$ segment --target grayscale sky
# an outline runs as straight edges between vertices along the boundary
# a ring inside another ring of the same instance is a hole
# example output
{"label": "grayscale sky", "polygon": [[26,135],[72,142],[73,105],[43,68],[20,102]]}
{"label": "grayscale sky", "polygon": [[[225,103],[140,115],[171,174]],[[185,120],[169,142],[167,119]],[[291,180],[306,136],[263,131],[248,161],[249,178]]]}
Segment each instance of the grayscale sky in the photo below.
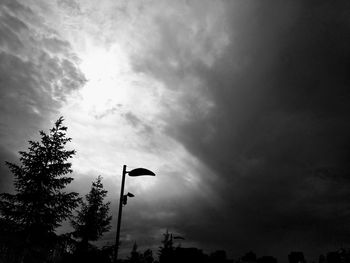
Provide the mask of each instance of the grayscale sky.
{"label": "grayscale sky", "polygon": [[[350,91],[350,2],[345,0],[325,1],[277,0],[187,1],[51,0],[0,0],[0,191],[13,191],[12,178],[3,161],[17,162],[18,151],[27,149],[27,140],[37,139],[39,130],[47,131],[60,116],[64,116],[72,142],[69,147],[78,151],[73,160],[74,181],[68,188],[86,194],[93,179],[101,174],[113,207],[113,228],[100,242],[105,244],[114,242],[117,204],[123,163],[130,169],[144,167],[156,172],[156,177],[127,178],[126,190],[136,195],[124,209],[121,238],[124,254],[131,250],[134,241],[141,247],[157,249],[165,229],[185,237],[182,246],[196,246],[208,252],[224,248],[230,256],[237,257],[252,249],[259,255],[276,255],[283,263],[291,250],[304,251],[307,259],[317,260],[319,253],[350,245],[350,176],[349,172],[350,142]],[[66,225],[58,231],[70,231]]]}

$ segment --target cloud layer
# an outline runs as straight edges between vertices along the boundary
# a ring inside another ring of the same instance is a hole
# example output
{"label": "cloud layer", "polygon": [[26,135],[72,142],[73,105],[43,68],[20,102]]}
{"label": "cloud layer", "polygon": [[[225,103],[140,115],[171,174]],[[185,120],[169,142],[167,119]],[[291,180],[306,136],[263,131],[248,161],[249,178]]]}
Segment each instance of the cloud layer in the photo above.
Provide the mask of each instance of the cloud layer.
{"label": "cloud layer", "polygon": [[[215,29],[211,39],[200,38],[190,47],[195,48],[205,46],[216,55],[213,63],[206,63],[205,53],[199,58],[186,54],[182,63],[181,47],[190,52],[186,41],[191,41],[190,37],[184,37],[188,24],[176,27],[176,21],[171,19],[159,24],[164,31],[162,42],[148,53],[149,58],[143,61],[143,66],[136,68],[152,74],[166,83],[168,88],[181,87],[184,94],[177,107],[189,109],[187,118],[179,119],[176,115],[168,124],[167,133],[183,144],[188,150],[217,175],[217,180],[210,182],[223,201],[217,204],[220,212],[197,208],[196,227],[182,228],[183,231],[211,246],[219,244],[239,253],[250,248],[262,253],[273,253],[277,250],[284,255],[291,249],[310,249],[315,254],[316,247],[321,250],[348,243],[349,224],[347,223],[349,194],[347,190],[349,173],[348,157],[349,139],[349,103],[349,78],[346,73],[349,66],[349,21],[347,17],[348,4],[344,1],[337,1],[331,5],[325,1],[308,3],[297,1],[280,2],[276,1],[260,2],[235,1],[225,4],[224,22],[218,24],[220,30]],[[179,62],[175,68],[164,56],[174,54]],[[225,43],[219,53],[210,41],[216,44]],[[197,89],[187,79],[196,79],[200,84]],[[204,98],[211,107],[206,111],[201,102]],[[223,28],[226,37],[217,36]],[[203,31],[209,30],[209,26],[202,23]],[[185,214],[186,209],[179,207],[181,214]],[[205,183],[207,178],[203,175],[202,179]],[[182,114],[175,110],[174,115]]]}
{"label": "cloud layer", "polygon": [[[349,242],[349,208],[349,81],[349,4],[345,1],[279,1],[170,1],[117,1],[102,0],[98,6],[88,1],[61,1],[28,5],[13,1],[3,1],[0,10],[0,38],[1,130],[1,154],[13,161],[13,155],[36,130],[58,113],[65,114],[78,155],[74,163],[77,179],[72,187],[86,193],[91,178],[100,173],[104,176],[112,201],[116,201],[119,180],[115,180],[115,168],[127,163],[132,168],[144,166],[157,172],[156,178],[128,179],[127,189],[136,195],[125,209],[122,239],[127,250],[136,239],[139,245],[157,247],[164,229],[186,236],[183,246],[198,246],[210,250],[224,248],[238,257],[251,248],[261,255],[278,255],[280,259],[292,250],[304,250],[309,257]],[[114,241],[113,231],[106,235],[104,241]],[[80,68],[77,55],[81,58]]]}
{"label": "cloud layer", "polygon": [[[1,36],[0,45],[0,56],[1,114],[1,141],[2,153],[6,156],[7,152],[12,154],[21,148],[30,137],[42,127],[48,124],[53,115],[57,117],[59,108],[69,95],[84,84],[85,79],[78,67],[78,62],[68,42],[61,38],[58,32],[46,26],[42,18],[28,7],[17,1],[2,1],[0,8],[0,32]],[[4,160],[13,159],[4,157],[1,162],[1,168],[3,170]],[[1,188],[5,184],[1,183]]]}

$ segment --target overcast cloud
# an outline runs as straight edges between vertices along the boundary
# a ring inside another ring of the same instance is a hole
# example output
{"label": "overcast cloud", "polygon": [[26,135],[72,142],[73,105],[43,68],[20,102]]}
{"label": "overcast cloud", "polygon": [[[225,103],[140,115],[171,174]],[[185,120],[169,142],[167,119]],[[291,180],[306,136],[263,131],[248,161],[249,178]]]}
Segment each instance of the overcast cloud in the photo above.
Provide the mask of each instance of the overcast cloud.
{"label": "overcast cloud", "polygon": [[2,173],[0,186],[3,191],[8,172],[3,168],[4,160],[13,160],[13,155],[40,129],[47,124],[52,115],[57,116],[60,107],[73,90],[80,89],[86,80],[77,65],[77,59],[72,51],[68,42],[61,38],[57,32],[44,24],[40,16],[27,7],[16,1],[7,1],[3,0],[0,7],[0,54],[1,112],[1,153],[2,157],[1,166]]}
{"label": "overcast cloud", "polygon": [[[214,39],[200,39],[196,44],[209,46],[211,51],[216,50],[211,42],[219,45],[222,39],[224,44],[229,45],[216,53],[218,57],[213,63],[206,63],[205,55],[197,57],[186,54],[182,60],[182,48],[190,52],[182,42],[191,41],[185,34],[188,24],[170,31],[169,27],[175,25],[173,18],[160,24],[163,38],[161,44],[150,52],[139,69],[153,74],[167,83],[170,88],[177,88],[188,79],[197,79],[201,86],[191,94],[191,87],[187,87],[179,107],[190,108],[188,120],[176,120],[169,125],[167,133],[183,144],[191,152],[219,176],[214,183],[216,191],[224,201],[216,204],[221,212],[213,214],[198,210],[198,215],[202,220],[196,222],[196,227],[186,229],[185,233],[192,233],[196,238],[241,251],[250,247],[262,253],[272,253],[281,249],[285,255],[291,247],[295,249],[316,248],[320,251],[348,243],[349,193],[347,189],[349,181],[349,153],[348,92],[349,78],[346,73],[349,68],[349,22],[348,17],[349,7],[343,0],[332,3],[326,1],[305,3],[298,1],[278,2],[234,1],[226,5],[223,24],[218,25],[227,35],[223,37],[211,34]],[[201,108],[202,104],[195,99],[206,97],[211,107],[208,114]],[[165,59],[164,54],[178,54],[176,67]],[[200,23],[206,29],[199,32],[208,30],[208,25]],[[221,33],[214,28],[215,34]]]}
{"label": "overcast cloud", "polygon": [[[0,160],[15,160],[15,153],[26,148],[26,142],[40,129],[48,129],[57,116],[64,115],[78,155],[73,162],[76,179],[71,188],[85,194],[93,177],[102,174],[113,206],[114,221],[120,180],[116,176],[124,163],[132,168],[144,166],[157,172],[156,178],[127,178],[127,189],[136,195],[125,208],[122,235],[125,254],[136,240],[142,248],[158,248],[162,233],[166,230],[186,236],[182,246],[196,246],[207,250],[226,249],[232,256],[240,256],[252,249],[259,255],[275,255],[283,261],[291,250],[303,250],[312,261],[322,252],[349,245],[350,184],[349,165],[349,99],[350,23],[349,16],[350,4],[344,0],[331,1],[216,1],[100,1],[97,7],[92,1],[22,2],[1,0],[0,9],[0,55],[1,121]],[[0,190],[11,189],[10,177],[6,168],[1,164]],[[114,242],[114,227],[101,242]]]}

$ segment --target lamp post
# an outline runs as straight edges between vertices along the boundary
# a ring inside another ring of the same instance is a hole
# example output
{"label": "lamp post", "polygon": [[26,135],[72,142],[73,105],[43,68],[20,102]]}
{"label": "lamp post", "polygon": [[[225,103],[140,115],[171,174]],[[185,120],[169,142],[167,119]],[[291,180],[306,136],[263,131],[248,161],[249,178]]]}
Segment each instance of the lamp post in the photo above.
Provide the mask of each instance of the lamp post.
{"label": "lamp post", "polygon": [[122,211],[124,196],[124,189],[126,173],[127,174],[132,177],[149,175],[150,176],[155,176],[155,174],[151,171],[147,169],[143,168],[137,168],[130,171],[126,171],[126,165],[123,165],[122,179],[121,186],[118,215],[117,222],[117,228],[115,244],[114,263],[117,263],[118,253],[119,244],[120,232],[121,221],[122,215]]}

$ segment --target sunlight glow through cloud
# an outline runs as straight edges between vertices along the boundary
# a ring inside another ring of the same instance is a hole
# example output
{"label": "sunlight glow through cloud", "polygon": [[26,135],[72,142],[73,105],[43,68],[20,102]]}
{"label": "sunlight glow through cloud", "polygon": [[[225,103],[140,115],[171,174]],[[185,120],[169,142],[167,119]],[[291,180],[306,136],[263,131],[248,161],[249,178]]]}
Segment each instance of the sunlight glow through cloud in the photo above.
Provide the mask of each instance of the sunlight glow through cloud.
{"label": "sunlight glow through cloud", "polygon": [[[41,18],[47,26],[53,30],[70,44],[79,68],[86,78],[86,83],[66,97],[57,114],[64,116],[69,135],[72,139],[71,147],[76,149],[77,153],[73,160],[73,168],[77,182],[100,174],[115,185],[106,186],[112,188],[112,198],[116,198],[115,186],[119,184],[121,168],[125,164],[131,169],[144,166],[159,175],[151,180],[141,178],[132,182],[129,186],[137,192],[147,193],[151,189],[167,200],[184,196],[199,196],[209,203],[213,203],[214,197],[209,186],[204,183],[208,178],[215,180],[216,176],[176,138],[175,132],[178,126],[197,120],[205,120],[215,106],[202,82],[192,69],[197,63],[207,68],[211,68],[229,43],[229,37],[225,31],[224,9],[222,3],[213,5],[210,1],[186,3],[149,1],[145,2],[101,0],[98,6],[89,1],[61,1],[53,2],[28,0],[22,2],[37,13],[48,14]],[[50,116],[52,123],[57,116]],[[80,191],[83,186],[75,185]]]}
{"label": "sunlight glow through cloud", "polygon": [[120,49],[115,48],[112,50],[106,50],[102,48],[89,48],[85,55],[82,55],[81,69],[84,73],[88,81],[87,86],[82,91],[83,103],[85,107],[94,107],[98,110],[105,110],[104,107],[108,107],[107,103],[110,101],[124,103],[128,96],[127,89],[124,87],[128,84],[125,79],[125,75],[127,75],[130,70],[130,66],[127,58]]}
{"label": "sunlight glow through cloud", "polygon": [[[217,176],[173,136],[173,131],[177,126],[207,117],[215,105],[210,99],[201,81],[191,69],[195,64],[200,63],[205,67],[211,67],[229,41],[221,25],[214,17],[223,12],[221,5],[215,5],[215,12],[197,12],[196,7],[174,4],[169,5],[165,12],[164,5],[158,2],[140,3],[136,1],[118,2],[103,0],[98,6],[92,5],[90,1],[78,1],[76,5],[68,1],[60,1],[56,3],[40,1],[41,5],[32,5],[42,13],[44,9],[60,10],[45,18],[49,26],[62,25],[55,29],[70,43],[79,60],[79,67],[86,79],[85,85],[70,95],[59,110],[59,114],[64,116],[69,135],[72,139],[70,146],[78,152],[72,160],[75,179],[71,186],[79,191],[86,191],[86,180],[100,175],[109,183],[105,186],[109,193],[109,199],[114,203],[117,199],[121,177],[122,166],[126,164],[129,170],[139,167],[145,167],[157,173],[155,178],[147,178],[127,179],[126,188],[132,192],[143,197],[134,202],[135,212],[138,206],[151,206],[141,216],[148,220],[169,220],[180,215],[168,207],[158,213],[154,213],[158,206],[164,206],[158,200],[169,202],[186,198],[193,200],[203,200],[213,208],[218,199],[207,182],[215,182]],[[195,6],[202,5],[194,1]],[[169,15],[173,24],[169,24]]]}
{"label": "sunlight glow through cloud", "polygon": [[[27,149],[29,141],[39,139],[38,130],[46,131],[62,115],[72,141],[67,146],[78,153],[72,158],[73,180],[68,189],[86,195],[94,178],[101,174],[111,204],[113,217],[112,228],[101,240],[101,245],[114,242],[122,167],[127,164],[127,170],[142,167],[155,171],[156,177],[127,177],[126,190],[136,195],[123,214],[126,224],[121,237],[125,255],[129,254],[135,240],[143,248],[158,249],[161,236],[167,230],[186,235],[186,243],[200,247],[229,249],[241,254],[248,248],[267,252],[274,250],[286,255],[288,249],[307,249],[320,251],[336,239],[346,244],[348,224],[348,144],[349,80],[348,73],[349,41],[348,4],[346,0],[332,1],[313,1],[291,0],[287,1],[137,0],[0,0],[0,82],[1,90],[0,157],[0,190],[13,190],[13,176],[4,161],[18,162],[18,151]],[[66,225],[61,232],[68,232]]]}
{"label": "sunlight glow through cloud", "polygon": [[[92,173],[115,174],[117,167],[121,167],[124,163],[136,167],[143,163],[148,167],[158,170],[163,166],[173,167],[169,170],[176,170],[179,166],[175,160],[179,158],[184,160],[190,158],[186,150],[164,134],[164,114],[167,110],[163,104],[164,95],[170,98],[176,98],[172,91],[168,91],[155,79],[144,74],[135,72],[131,68],[127,52],[116,45],[109,49],[90,46],[81,56],[81,68],[87,79],[87,83],[76,96],[72,97],[62,110],[69,123],[71,135],[74,139],[75,148],[79,149],[75,164],[75,170],[79,173]],[[136,184],[140,189],[155,184],[148,180],[139,180]],[[187,177],[186,181],[195,182],[194,176]]]}

